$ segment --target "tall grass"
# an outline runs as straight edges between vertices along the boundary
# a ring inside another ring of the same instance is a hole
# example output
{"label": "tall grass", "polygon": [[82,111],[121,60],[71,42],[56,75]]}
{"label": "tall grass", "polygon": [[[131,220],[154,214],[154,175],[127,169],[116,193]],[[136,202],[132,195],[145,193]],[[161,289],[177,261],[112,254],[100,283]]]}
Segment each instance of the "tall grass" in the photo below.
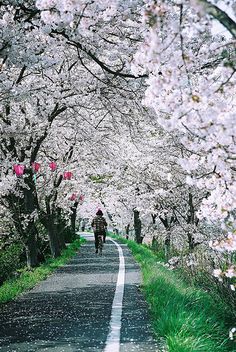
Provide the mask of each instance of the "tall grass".
{"label": "tall grass", "polygon": [[219,300],[203,290],[192,286],[179,277],[177,273],[166,268],[163,263],[158,262],[157,256],[148,248],[131,241],[122,240],[123,243],[127,243],[137,261],[139,262],[142,270],[143,278],[143,289],[152,314],[154,330],[157,337],[164,337],[168,347],[168,351],[173,352],[236,352],[236,345],[228,339],[228,331],[231,326],[227,326],[228,314],[227,307]]}
{"label": "tall grass", "polygon": [[18,278],[14,278],[6,281],[3,284],[0,288],[0,304],[10,301],[18,296],[22,293],[34,287],[36,284],[45,279],[54,271],[59,267],[64,265],[69,259],[73,257],[80,246],[85,240],[81,239],[76,239],[73,243],[69,244],[67,248],[63,250],[62,255],[55,259],[51,258],[47,259],[45,263],[36,268],[29,270],[25,268],[22,272]]}

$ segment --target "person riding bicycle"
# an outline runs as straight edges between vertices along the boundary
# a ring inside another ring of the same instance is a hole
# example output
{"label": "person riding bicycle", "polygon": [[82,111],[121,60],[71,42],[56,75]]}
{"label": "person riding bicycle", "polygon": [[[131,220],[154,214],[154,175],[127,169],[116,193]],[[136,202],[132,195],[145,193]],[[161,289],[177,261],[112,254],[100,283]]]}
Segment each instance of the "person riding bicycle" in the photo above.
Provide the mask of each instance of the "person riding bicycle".
{"label": "person riding bicycle", "polygon": [[107,223],[104,217],[103,218],[103,214],[102,210],[99,209],[96,213],[96,215],[92,221],[91,225],[93,229],[95,238],[95,245],[96,253],[98,253],[99,237],[100,236],[104,237],[103,238],[103,242],[105,243],[106,231],[107,227]]}

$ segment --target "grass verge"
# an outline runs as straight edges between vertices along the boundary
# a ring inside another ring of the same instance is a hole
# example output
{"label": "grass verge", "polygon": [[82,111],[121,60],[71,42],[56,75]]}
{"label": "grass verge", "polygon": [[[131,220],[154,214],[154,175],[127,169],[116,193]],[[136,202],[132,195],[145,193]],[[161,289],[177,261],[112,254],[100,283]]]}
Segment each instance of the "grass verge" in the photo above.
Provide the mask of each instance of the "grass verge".
{"label": "grass verge", "polygon": [[227,326],[227,307],[208,293],[202,290],[187,284],[177,273],[166,268],[163,264],[159,262],[155,254],[148,248],[138,244],[133,241],[129,241],[122,239],[121,241],[127,244],[138,263],[139,262],[141,266],[143,277],[143,288],[146,299],[149,304],[153,320],[154,330],[157,337],[163,337],[166,341],[169,352],[236,352],[236,344],[228,339],[228,331],[231,326]]}
{"label": "grass verge", "polygon": [[24,269],[18,278],[14,278],[6,281],[3,284],[0,288],[0,304],[5,303],[12,300],[18,296],[22,293],[34,287],[36,284],[45,279],[54,271],[59,267],[64,265],[69,259],[73,257],[80,246],[86,240],[82,239],[76,239],[73,243],[69,244],[67,248],[62,251],[62,255],[56,259],[48,258],[45,263],[36,268],[30,270]]}

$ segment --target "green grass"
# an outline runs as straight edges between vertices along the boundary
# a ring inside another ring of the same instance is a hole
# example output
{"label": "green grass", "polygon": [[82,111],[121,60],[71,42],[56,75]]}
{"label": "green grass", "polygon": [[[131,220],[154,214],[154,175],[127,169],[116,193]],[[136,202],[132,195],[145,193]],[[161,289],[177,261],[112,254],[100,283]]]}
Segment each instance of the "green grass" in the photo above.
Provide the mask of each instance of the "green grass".
{"label": "green grass", "polygon": [[227,326],[227,322],[228,308],[219,300],[203,290],[192,286],[179,277],[178,273],[172,271],[166,268],[163,264],[159,262],[159,259],[147,246],[139,245],[133,241],[128,241],[122,238],[122,243],[127,243],[135,258],[140,264],[143,276],[143,290],[150,308],[153,320],[154,329],[156,336],[164,338],[168,347],[169,352],[236,352],[236,345],[228,339],[228,331],[231,326]]}
{"label": "green grass", "polygon": [[54,271],[59,267],[64,265],[69,259],[73,257],[80,246],[85,240],[83,239],[76,239],[73,243],[69,244],[67,248],[63,251],[61,256],[55,259],[51,258],[47,259],[45,263],[36,268],[30,270],[26,269],[22,270],[22,272],[18,278],[11,279],[4,282],[0,289],[0,304],[5,303],[12,300],[18,296],[22,293],[34,287],[36,284],[45,279]]}

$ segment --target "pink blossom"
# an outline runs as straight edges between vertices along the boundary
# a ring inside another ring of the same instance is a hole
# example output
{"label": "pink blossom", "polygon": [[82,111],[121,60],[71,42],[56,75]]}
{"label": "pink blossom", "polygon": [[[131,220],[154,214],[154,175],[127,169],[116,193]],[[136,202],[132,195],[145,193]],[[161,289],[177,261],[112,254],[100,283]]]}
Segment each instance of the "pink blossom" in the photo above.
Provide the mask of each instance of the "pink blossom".
{"label": "pink blossom", "polygon": [[223,275],[223,273],[221,269],[214,269],[213,272],[213,276],[219,278]]}
{"label": "pink blossom", "polygon": [[226,270],[225,275],[225,276],[229,278],[236,277],[236,271],[234,266],[232,266]]}

